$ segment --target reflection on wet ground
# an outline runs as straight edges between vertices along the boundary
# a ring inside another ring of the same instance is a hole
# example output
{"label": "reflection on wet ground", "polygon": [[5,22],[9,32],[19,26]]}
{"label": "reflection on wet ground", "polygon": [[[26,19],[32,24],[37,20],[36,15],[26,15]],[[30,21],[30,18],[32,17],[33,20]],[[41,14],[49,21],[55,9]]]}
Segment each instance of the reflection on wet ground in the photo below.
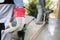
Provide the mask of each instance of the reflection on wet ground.
{"label": "reflection on wet ground", "polygon": [[39,35],[36,40],[60,40],[60,20],[58,20],[54,18],[50,18],[49,20],[49,24],[46,24],[46,25],[42,31]]}

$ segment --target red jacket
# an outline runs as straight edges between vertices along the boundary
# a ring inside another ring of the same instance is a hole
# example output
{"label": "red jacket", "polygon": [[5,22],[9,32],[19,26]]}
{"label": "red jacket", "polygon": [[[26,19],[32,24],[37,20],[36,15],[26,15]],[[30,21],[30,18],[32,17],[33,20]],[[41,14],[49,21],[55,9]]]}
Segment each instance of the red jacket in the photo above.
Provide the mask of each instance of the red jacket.
{"label": "red jacket", "polygon": [[18,7],[14,9],[14,18],[17,17],[25,17],[25,8],[23,7]]}

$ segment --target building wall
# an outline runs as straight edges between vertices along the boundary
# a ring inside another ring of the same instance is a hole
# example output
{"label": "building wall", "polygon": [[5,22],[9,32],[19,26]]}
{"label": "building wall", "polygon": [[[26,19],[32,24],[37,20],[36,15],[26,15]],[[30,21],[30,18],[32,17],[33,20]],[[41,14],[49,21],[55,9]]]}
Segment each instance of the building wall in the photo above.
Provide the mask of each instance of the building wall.
{"label": "building wall", "polygon": [[56,11],[56,18],[59,19],[60,19],[60,0],[58,0]]}

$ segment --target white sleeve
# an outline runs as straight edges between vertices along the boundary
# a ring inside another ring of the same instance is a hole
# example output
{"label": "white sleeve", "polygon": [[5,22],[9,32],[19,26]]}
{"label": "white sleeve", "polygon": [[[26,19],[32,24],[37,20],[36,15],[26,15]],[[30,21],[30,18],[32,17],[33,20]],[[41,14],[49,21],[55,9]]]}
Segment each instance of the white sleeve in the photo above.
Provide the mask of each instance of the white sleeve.
{"label": "white sleeve", "polygon": [[2,3],[6,0],[0,0],[0,3]]}
{"label": "white sleeve", "polygon": [[17,31],[21,31],[23,29],[24,23],[24,18],[23,17],[21,18],[22,17],[17,17],[14,22],[13,25],[11,23],[10,28],[6,29],[5,32],[10,32]]}

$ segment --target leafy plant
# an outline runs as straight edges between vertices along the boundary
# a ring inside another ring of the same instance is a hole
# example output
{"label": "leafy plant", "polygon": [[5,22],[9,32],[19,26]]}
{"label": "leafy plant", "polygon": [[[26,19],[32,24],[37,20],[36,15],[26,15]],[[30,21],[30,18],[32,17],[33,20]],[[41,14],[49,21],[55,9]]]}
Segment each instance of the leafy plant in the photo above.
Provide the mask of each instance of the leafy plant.
{"label": "leafy plant", "polygon": [[37,12],[38,14],[37,9],[37,0],[28,0],[29,3],[25,5],[28,15],[32,16],[37,17]]}

